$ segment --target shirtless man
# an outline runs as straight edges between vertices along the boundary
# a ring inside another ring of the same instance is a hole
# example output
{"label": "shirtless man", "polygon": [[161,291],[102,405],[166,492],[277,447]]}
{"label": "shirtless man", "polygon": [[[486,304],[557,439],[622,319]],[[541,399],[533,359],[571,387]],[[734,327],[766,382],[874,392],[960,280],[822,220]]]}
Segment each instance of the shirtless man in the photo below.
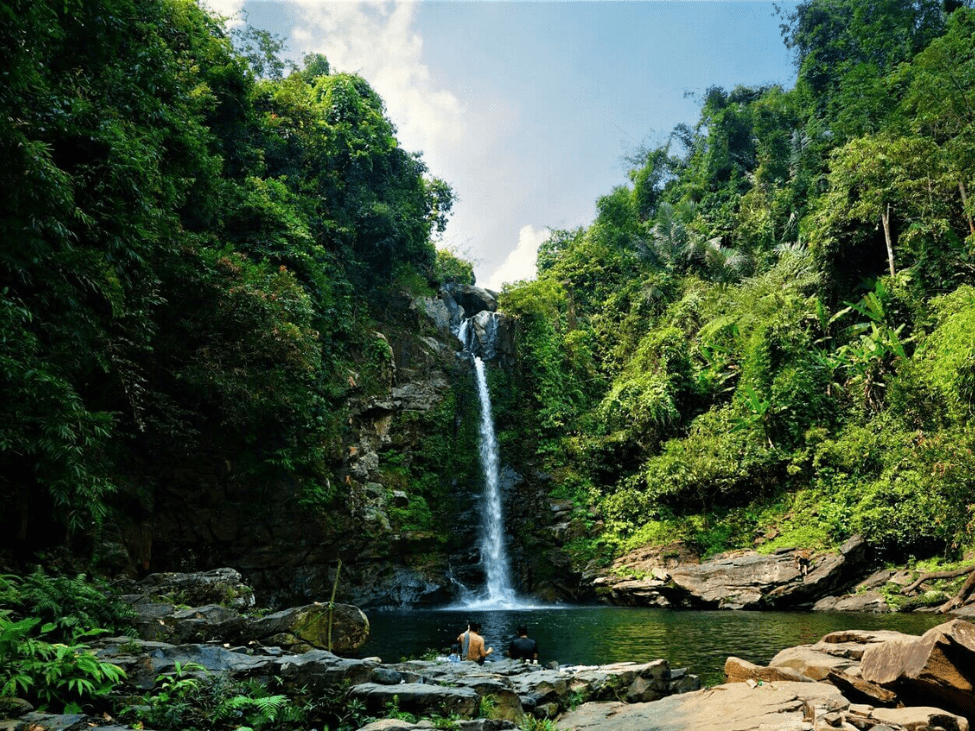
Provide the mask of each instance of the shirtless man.
{"label": "shirtless man", "polygon": [[[493,648],[485,648],[484,638],[479,634],[481,627],[480,623],[474,622],[470,622],[468,626],[468,631],[460,635],[457,640],[463,648],[466,644],[467,650],[467,655],[461,659],[474,661],[483,664],[485,658],[493,652]],[[467,636],[465,644],[465,635]]]}
{"label": "shirtless man", "polygon": [[799,569],[801,578],[805,578],[808,574],[810,569],[812,552],[810,550],[804,549],[796,550],[795,559],[796,567]]}

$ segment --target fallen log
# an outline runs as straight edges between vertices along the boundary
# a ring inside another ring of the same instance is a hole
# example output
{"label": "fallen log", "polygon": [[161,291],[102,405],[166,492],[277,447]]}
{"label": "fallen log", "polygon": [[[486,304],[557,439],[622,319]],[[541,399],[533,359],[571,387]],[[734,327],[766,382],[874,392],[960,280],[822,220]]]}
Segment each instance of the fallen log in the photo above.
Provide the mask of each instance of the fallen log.
{"label": "fallen log", "polygon": [[968,599],[975,590],[975,571],[973,571],[954,597],[942,605],[937,609],[937,613],[942,614],[950,611],[961,605],[965,604]]}
{"label": "fallen log", "polygon": [[915,581],[902,589],[900,593],[904,595],[910,594],[917,590],[923,583],[933,580],[942,579],[954,578],[972,573],[975,569],[975,565],[948,571],[935,572],[924,574]]}

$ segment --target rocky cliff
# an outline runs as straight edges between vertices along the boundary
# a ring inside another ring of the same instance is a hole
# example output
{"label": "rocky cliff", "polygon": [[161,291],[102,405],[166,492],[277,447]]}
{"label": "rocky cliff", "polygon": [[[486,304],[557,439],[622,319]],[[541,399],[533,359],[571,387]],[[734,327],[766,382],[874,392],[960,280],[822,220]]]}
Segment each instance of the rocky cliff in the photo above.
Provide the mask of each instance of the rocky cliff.
{"label": "rocky cliff", "polygon": [[[298,493],[285,468],[274,479],[260,483],[246,470],[246,459],[218,455],[169,468],[154,492],[154,504],[126,512],[114,536],[99,548],[102,560],[112,571],[131,575],[151,571],[202,570],[225,564],[241,571],[265,603],[286,605],[327,599],[336,585],[338,600],[366,607],[444,604],[484,581],[478,563],[480,476],[476,445],[477,402],[470,359],[454,333],[462,319],[471,318],[474,347],[493,368],[503,368],[515,355],[511,320],[497,312],[494,294],[471,286],[447,285],[435,296],[420,296],[400,289],[386,298],[367,337],[361,360],[344,376],[345,392],[341,395],[342,427],[333,444],[322,446],[329,474],[319,500]],[[575,582],[562,571],[558,582],[547,581],[552,569],[550,550],[560,545],[553,527],[565,522],[565,515],[546,501],[547,476],[523,475],[507,464],[501,471],[507,514],[512,517],[510,550],[519,591],[529,594],[538,589],[551,600],[574,597]]]}

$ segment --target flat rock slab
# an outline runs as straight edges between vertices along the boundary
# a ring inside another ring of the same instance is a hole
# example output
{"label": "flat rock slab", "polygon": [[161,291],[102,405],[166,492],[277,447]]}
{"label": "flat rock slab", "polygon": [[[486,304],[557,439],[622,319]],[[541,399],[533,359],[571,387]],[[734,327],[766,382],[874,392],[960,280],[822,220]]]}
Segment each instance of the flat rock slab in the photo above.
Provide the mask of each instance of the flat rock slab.
{"label": "flat rock slab", "polygon": [[737,657],[728,657],[725,663],[724,670],[726,682],[733,683],[747,682],[749,680],[766,683],[773,682],[815,682],[793,668],[784,666],[776,667],[763,667]]}
{"label": "flat rock slab", "polygon": [[969,723],[965,718],[949,713],[937,708],[927,707],[911,707],[907,708],[888,708],[871,710],[871,717],[881,723],[896,726],[901,726],[911,731],[922,728],[933,728],[938,727],[950,731],[969,731]]}
{"label": "flat rock slab", "polygon": [[775,655],[769,664],[770,668],[777,667],[790,668],[809,678],[818,681],[824,680],[831,671],[842,672],[856,664],[853,660],[829,654],[822,649],[812,645],[803,645],[798,647],[786,648]]}
{"label": "flat rock slab", "polygon": [[834,686],[816,683],[783,682],[767,684],[753,688],[744,683],[727,684],[691,693],[673,696],[655,702],[636,704],[612,703],[588,703],[564,715],[555,725],[566,731],[754,731],[761,728],[799,731],[804,728],[807,705],[824,705],[834,708],[847,708],[849,704]]}

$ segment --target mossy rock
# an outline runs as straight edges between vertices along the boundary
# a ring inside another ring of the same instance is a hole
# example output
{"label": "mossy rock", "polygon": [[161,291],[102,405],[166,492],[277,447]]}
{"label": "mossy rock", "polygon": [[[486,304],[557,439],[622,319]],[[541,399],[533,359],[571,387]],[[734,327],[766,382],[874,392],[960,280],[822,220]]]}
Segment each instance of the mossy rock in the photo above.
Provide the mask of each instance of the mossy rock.
{"label": "mossy rock", "polygon": [[369,635],[369,622],[366,616],[357,606],[336,603],[330,612],[329,604],[313,604],[284,610],[250,622],[246,632],[252,636],[262,638],[263,642],[295,650],[311,648],[330,650],[337,654],[347,654],[355,651],[365,643]]}

